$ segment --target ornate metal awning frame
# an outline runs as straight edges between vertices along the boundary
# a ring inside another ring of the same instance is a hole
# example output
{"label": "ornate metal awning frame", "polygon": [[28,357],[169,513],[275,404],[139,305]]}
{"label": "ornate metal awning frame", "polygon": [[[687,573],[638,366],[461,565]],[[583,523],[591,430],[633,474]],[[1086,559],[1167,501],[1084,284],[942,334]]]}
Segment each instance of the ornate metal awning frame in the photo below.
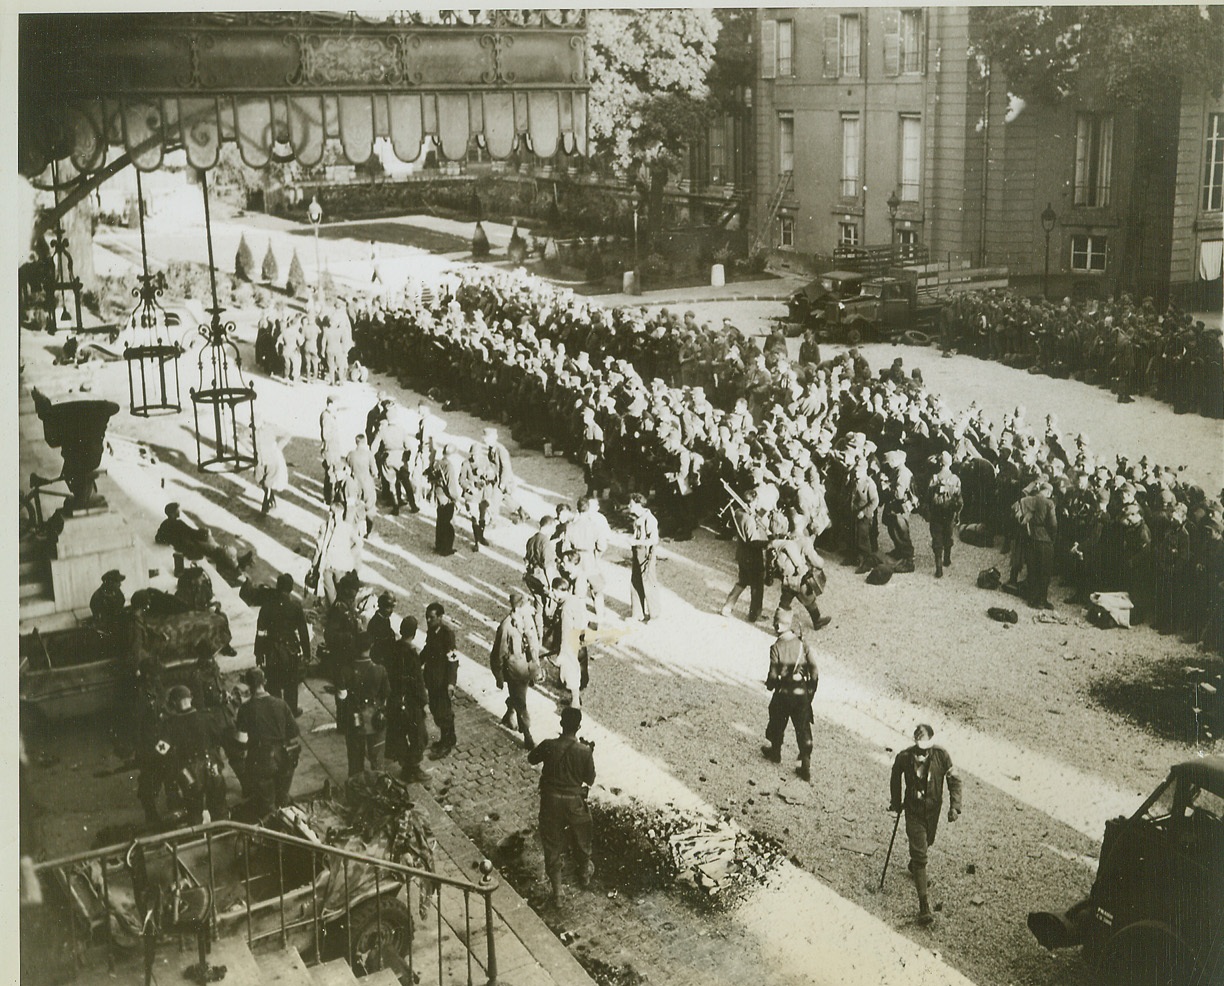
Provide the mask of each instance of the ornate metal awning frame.
{"label": "ornate metal awning frame", "polygon": [[321,161],[327,139],[335,137],[350,164],[368,160],[376,138],[386,138],[399,159],[416,161],[427,138],[434,138],[446,158],[462,157],[476,135],[493,158],[505,158],[525,142],[535,154],[587,153],[587,76],[584,14],[580,11],[492,11],[407,13],[376,20],[355,15],[301,12],[164,14],[21,14],[19,164],[25,175],[39,175],[51,160],[67,158],[85,175],[107,168],[109,147],[121,147],[140,171],[156,170],[168,152],[182,147],[191,166],[205,170],[217,165],[221,143],[235,141],[245,163],[255,168],[294,159],[309,167]]}

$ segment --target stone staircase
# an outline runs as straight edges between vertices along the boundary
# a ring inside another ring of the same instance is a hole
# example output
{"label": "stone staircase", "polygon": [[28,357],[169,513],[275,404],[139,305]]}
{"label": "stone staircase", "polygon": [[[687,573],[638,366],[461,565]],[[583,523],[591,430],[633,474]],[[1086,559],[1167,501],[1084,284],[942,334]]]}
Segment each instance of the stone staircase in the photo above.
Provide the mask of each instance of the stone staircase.
{"label": "stone staircase", "polygon": [[[34,536],[26,536],[19,541],[19,616],[24,628],[25,623],[48,617],[55,613],[56,607],[52,585],[50,560],[46,543]],[[69,619],[75,623],[74,619],[69,613]]]}
{"label": "stone staircase", "polygon": [[[251,949],[241,936],[220,939],[212,944],[208,959],[210,966],[225,966],[226,972],[218,986],[400,986],[400,981],[393,969],[385,968],[358,978],[345,959],[341,958],[308,967],[295,946]],[[112,971],[103,962],[79,973],[73,981],[73,986],[115,986],[120,983],[141,986],[144,977],[142,958],[137,951],[116,961]],[[154,986],[193,986],[195,981],[186,977],[183,972],[196,960],[192,942],[186,942],[181,952],[171,944],[159,947],[155,960],[153,978]],[[464,977],[454,979],[456,983],[468,981]],[[421,982],[432,982],[428,977],[420,977]]]}

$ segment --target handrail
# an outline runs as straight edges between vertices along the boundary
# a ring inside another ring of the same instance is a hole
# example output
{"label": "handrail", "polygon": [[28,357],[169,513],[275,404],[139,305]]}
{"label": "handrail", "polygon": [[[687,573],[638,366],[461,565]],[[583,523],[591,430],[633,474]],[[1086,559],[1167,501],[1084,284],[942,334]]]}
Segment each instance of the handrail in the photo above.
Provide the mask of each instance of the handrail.
{"label": "handrail", "polygon": [[[209,892],[214,901],[216,892],[212,840],[225,834],[241,838],[243,871],[238,880],[245,882],[246,939],[249,945],[278,934],[283,948],[288,942],[289,924],[286,911],[284,849],[289,846],[307,850],[311,861],[310,914],[308,919],[318,962],[324,916],[318,897],[319,858],[325,857],[327,868],[343,870],[344,907],[326,921],[342,918],[344,953],[351,963],[355,958],[353,918],[356,909],[371,900],[365,891],[355,900],[349,877],[351,863],[364,864],[373,870],[375,923],[381,941],[384,910],[383,893],[405,894],[411,907],[413,880],[418,879],[422,888],[430,887],[437,913],[439,983],[444,973],[442,891],[463,893],[462,926],[456,929],[457,936],[466,943],[468,980],[472,983],[473,959],[482,960],[471,951],[474,940],[470,896],[473,891],[484,896],[486,951],[483,959],[488,986],[496,986],[498,981],[492,893],[500,884],[488,859],[481,862],[479,883],[438,873],[251,824],[222,819],[36,863],[35,874],[55,873],[59,879],[72,878],[67,871],[79,864],[119,856],[130,859],[135,849],[170,850],[176,880],[185,866],[178,856],[185,843],[203,841],[207,853]],[[280,900],[279,928],[264,927],[256,934],[252,924],[252,911],[261,909],[264,903],[251,900],[251,843],[275,844],[278,891],[269,900]],[[103,906],[109,911],[111,905],[106,866],[102,864]],[[416,958],[410,933],[407,939],[407,969],[412,972]],[[215,929],[218,919],[214,908],[208,921]],[[383,945],[375,949],[386,963]],[[291,928],[300,929],[304,923],[295,920]],[[70,922],[75,943],[76,920]],[[188,869],[191,880],[198,883],[198,877]],[[108,963],[113,964],[113,956],[108,951]]]}
{"label": "handrail", "polygon": [[38,873],[124,853],[135,843],[154,848],[160,847],[173,840],[200,837],[227,832],[240,832],[309,850],[314,854],[340,857],[350,861],[380,867],[412,877],[433,881],[462,890],[474,891],[486,895],[491,894],[499,885],[499,879],[492,872],[480,883],[446,876],[386,859],[316,842],[256,825],[228,820],[218,820],[137,839],[102,848],[35,863],[34,870]]}

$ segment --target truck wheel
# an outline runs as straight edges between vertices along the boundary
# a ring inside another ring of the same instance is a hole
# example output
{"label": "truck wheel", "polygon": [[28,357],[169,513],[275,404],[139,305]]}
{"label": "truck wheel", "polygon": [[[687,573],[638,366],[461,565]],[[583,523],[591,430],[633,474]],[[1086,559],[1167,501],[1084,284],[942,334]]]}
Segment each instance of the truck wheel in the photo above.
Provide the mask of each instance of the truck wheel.
{"label": "truck wheel", "polygon": [[354,908],[351,917],[351,952],[348,963],[358,978],[383,968],[382,948],[389,947],[402,957],[409,952],[413,937],[413,921],[410,909],[397,897],[383,896],[380,901],[371,899]]}
{"label": "truck wheel", "polygon": [[1100,983],[1112,986],[1182,986],[1189,981],[1194,964],[1191,952],[1168,926],[1152,921],[1140,921],[1127,926],[1115,934],[1104,947]]}
{"label": "truck wheel", "polygon": [[856,345],[862,341],[862,332],[858,326],[851,326],[846,329],[845,336],[846,343],[849,345]]}
{"label": "truck wheel", "polygon": [[904,338],[907,343],[917,346],[928,346],[931,341],[930,337],[925,333],[918,330],[909,330],[904,333]]}

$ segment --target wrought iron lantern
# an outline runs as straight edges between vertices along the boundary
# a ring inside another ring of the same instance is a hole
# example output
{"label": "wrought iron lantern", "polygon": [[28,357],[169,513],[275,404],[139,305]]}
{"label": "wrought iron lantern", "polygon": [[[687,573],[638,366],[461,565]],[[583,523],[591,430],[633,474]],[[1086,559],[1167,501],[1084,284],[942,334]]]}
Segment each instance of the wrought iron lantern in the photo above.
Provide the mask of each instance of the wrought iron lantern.
{"label": "wrought iron lantern", "polygon": [[[209,309],[210,321],[198,329],[203,341],[198,354],[199,387],[189,390],[194,407],[198,467],[200,471],[239,471],[257,464],[254,409],[255,389],[244,380],[238,348],[231,336],[235,329],[234,322],[226,322],[220,317],[224,310],[218,303],[206,172],[199,173],[203,191],[212,305]],[[243,438],[249,434],[249,447],[243,444]]]}
{"label": "wrought iron lantern", "polygon": [[[47,243],[53,263],[54,279],[51,285],[51,296],[48,300],[48,307],[54,329],[65,329],[79,332],[83,328],[81,296],[83,288],[82,281],[75,275],[74,262],[69,249],[68,236],[58,218],[55,227],[47,233]],[[59,178],[58,162],[52,161],[52,182],[57,211],[62,187]],[[75,323],[67,305],[69,292],[73,298],[75,313]],[[56,294],[61,298],[57,315]]]}
{"label": "wrought iron lantern", "polygon": [[146,417],[156,413],[177,412],[182,410],[180,384],[179,361],[184,349],[177,340],[171,341],[167,313],[157,300],[161,293],[160,278],[149,271],[145,226],[145,212],[140,172],[136,171],[142,258],[142,273],[137,277],[141,285],[133,291],[139,302],[127,321],[124,355],[128,370],[131,414]]}

